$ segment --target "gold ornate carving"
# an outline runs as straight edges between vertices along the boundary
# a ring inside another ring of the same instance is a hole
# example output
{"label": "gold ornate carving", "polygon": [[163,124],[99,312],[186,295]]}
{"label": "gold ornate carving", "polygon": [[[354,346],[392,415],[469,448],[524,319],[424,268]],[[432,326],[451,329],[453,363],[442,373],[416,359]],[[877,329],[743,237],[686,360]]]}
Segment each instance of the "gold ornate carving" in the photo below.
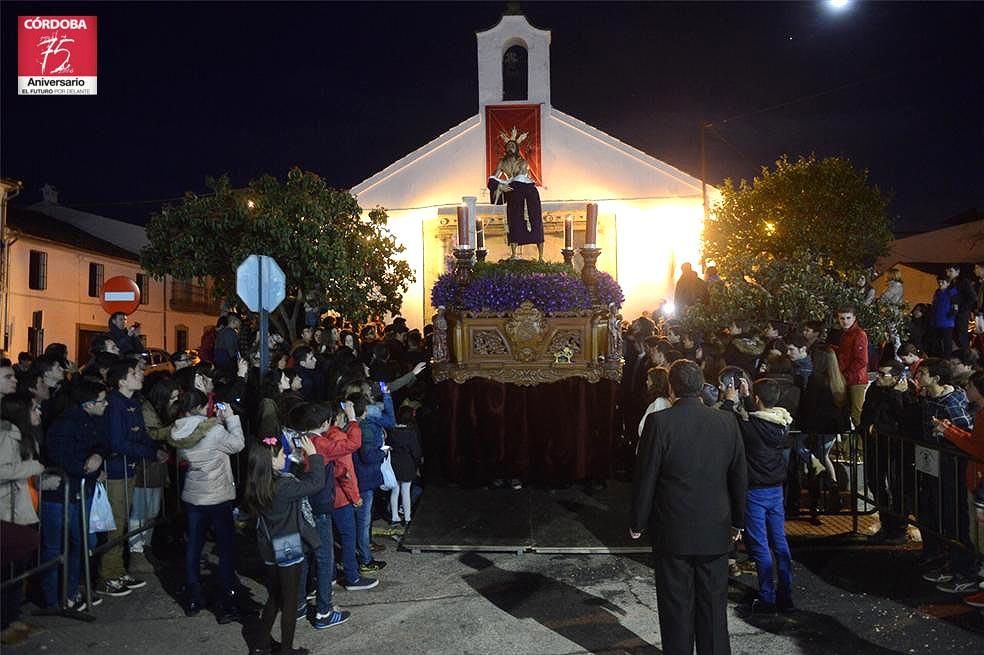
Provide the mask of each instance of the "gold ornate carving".
{"label": "gold ornate carving", "polygon": [[[609,329],[611,325],[609,308],[599,307],[589,311],[565,314],[546,315],[528,303],[511,313],[475,312],[446,312],[448,352],[447,362],[434,361],[433,376],[436,381],[450,380],[460,383],[476,377],[523,386],[555,382],[569,377],[579,377],[591,382],[607,379],[619,381],[622,370],[621,352],[617,357],[610,357]],[[570,361],[556,355],[566,348],[577,355]]]}
{"label": "gold ornate carving", "polygon": [[582,352],[582,334],[580,330],[562,329],[558,329],[554,334],[547,349],[548,352],[554,355],[569,348],[571,356]]}
{"label": "gold ornate carving", "polygon": [[508,350],[505,342],[499,330],[494,329],[475,329],[472,333],[472,352],[480,355],[487,356],[507,354]]}
{"label": "gold ornate carving", "polygon": [[546,326],[543,313],[534,307],[531,302],[525,301],[512,315],[505,323],[505,331],[512,347],[515,359],[525,362],[532,362],[537,358],[540,345],[546,330]]}

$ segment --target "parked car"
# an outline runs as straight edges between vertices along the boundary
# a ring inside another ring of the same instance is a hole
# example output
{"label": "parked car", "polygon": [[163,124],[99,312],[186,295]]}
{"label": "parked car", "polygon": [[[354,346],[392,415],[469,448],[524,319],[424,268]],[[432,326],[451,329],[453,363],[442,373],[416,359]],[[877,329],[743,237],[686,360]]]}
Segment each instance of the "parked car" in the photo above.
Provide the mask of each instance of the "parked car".
{"label": "parked car", "polygon": [[162,349],[156,348],[147,348],[141,355],[146,364],[145,375],[159,371],[173,372],[174,368],[170,360],[170,353]]}

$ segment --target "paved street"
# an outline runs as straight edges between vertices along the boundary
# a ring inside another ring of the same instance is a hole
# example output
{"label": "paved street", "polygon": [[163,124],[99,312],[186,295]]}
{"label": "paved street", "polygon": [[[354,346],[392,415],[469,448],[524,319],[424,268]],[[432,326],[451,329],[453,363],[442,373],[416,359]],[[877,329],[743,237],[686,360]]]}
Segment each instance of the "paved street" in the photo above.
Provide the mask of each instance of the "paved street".
{"label": "paved street", "polygon": [[[337,591],[336,603],[354,613],[349,623],[320,633],[302,623],[296,643],[318,653],[343,653],[347,655],[410,654],[570,655],[577,653],[660,653],[652,574],[645,557],[600,555],[416,554],[394,551],[390,541],[380,587],[366,592]],[[984,653],[984,623],[982,616],[914,579],[914,550],[833,549],[807,542],[794,547],[797,603],[801,611],[790,617],[740,619],[731,605],[730,624],[734,652],[761,655],[772,653],[840,654],[937,653]],[[171,655],[245,653],[253,631],[238,624],[219,626],[209,612],[187,619],[171,595],[179,583],[180,573],[170,572],[125,599],[107,599],[96,611],[98,622],[86,624],[59,618],[29,618],[47,627],[46,632],[10,653],[76,654],[89,651]],[[243,577],[254,602],[262,602],[266,594],[255,580]],[[755,579],[744,574],[731,589],[736,601]]]}

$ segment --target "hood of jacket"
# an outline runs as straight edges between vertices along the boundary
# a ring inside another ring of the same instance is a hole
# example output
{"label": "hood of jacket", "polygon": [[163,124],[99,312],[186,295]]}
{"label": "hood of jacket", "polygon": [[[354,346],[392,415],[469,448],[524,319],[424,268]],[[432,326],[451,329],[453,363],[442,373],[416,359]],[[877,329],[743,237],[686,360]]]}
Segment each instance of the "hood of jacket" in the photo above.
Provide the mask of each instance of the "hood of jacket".
{"label": "hood of jacket", "polygon": [[191,448],[202,440],[211,429],[220,423],[220,419],[214,417],[210,418],[196,415],[177,419],[173,427],[168,443],[177,448],[186,449]]}
{"label": "hood of jacket", "polygon": [[761,419],[768,422],[787,427],[794,421],[791,415],[785,408],[777,407],[768,408],[750,413],[750,415]]}

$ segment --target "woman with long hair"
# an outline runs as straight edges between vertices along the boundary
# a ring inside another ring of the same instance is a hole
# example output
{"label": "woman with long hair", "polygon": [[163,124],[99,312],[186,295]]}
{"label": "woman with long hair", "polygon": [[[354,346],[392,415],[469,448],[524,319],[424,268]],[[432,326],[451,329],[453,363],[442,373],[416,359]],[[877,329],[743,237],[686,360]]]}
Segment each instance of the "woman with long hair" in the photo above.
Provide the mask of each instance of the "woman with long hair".
{"label": "woman with long hair", "polygon": [[[849,429],[849,414],[850,406],[846,385],[839,368],[835,352],[829,348],[818,348],[814,354],[814,371],[809,381],[800,403],[800,420],[802,429],[811,436],[813,454],[823,463],[825,470],[820,477],[818,487],[828,487],[831,492],[830,500],[835,506],[839,506],[839,495],[837,491],[837,474],[829,454],[839,434]],[[819,488],[814,498],[814,511],[819,494]]]}
{"label": "woman with long hair", "polygon": [[[2,567],[5,579],[9,567],[13,567],[11,574],[27,567],[32,555],[39,548],[39,539],[35,527],[39,521],[36,498],[37,489],[30,486],[33,477],[41,474],[44,468],[39,460],[34,433],[41,419],[32,399],[26,394],[4,395],[0,401],[0,511],[3,528],[0,532],[0,544],[3,552]],[[8,645],[19,643],[29,636],[32,627],[18,620],[23,597],[24,583],[14,583],[3,590],[0,609],[3,644]],[[11,369],[4,366],[4,371],[13,376]]]}
{"label": "woman with long hair", "polygon": [[641,438],[646,419],[650,414],[664,410],[671,406],[669,399],[669,388],[668,367],[653,367],[648,370],[645,392],[648,405],[638,427],[638,434]]}
{"label": "woman with long hair", "polygon": [[[294,444],[280,436],[268,436],[250,449],[248,461],[248,477],[244,497],[246,506],[257,515],[257,546],[264,565],[268,598],[261,614],[263,629],[260,643],[251,651],[257,655],[265,655],[274,652],[284,655],[306,654],[308,649],[292,647],[297,620],[297,599],[304,552],[319,547],[320,541],[313,517],[307,497],[318,492],[325,484],[325,463],[308,437],[302,434]],[[308,456],[308,472],[293,474],[285,447],[302,450]],[[278,613],[280,614],[281,644],[274,642],[271,632]]]}
{"label": "woman with long hair", "polygon": [[172,428],[169,443],[178,449],[178,457],[189,464],[181,496],[186,508],[188,534],[185,563],[187,604],[184,610],[188,616],[194,616],[200,611],[203,601],[200,582],[200,561],[207,531],[210,525],[214,532],[219,558],[219,574],[223,594],[216,612],[219,623],[227,623],[238,619],[238,610],[234,596],[236,578],[234,569],[235,539],[233,512],[236,490],[230,458],[244,448],[245,442],[240,420],[227,405],[216,404],[216,417],[206,417],[209,401],[205,393],[196,389],[182,394],[175,405],[179,417]]}

